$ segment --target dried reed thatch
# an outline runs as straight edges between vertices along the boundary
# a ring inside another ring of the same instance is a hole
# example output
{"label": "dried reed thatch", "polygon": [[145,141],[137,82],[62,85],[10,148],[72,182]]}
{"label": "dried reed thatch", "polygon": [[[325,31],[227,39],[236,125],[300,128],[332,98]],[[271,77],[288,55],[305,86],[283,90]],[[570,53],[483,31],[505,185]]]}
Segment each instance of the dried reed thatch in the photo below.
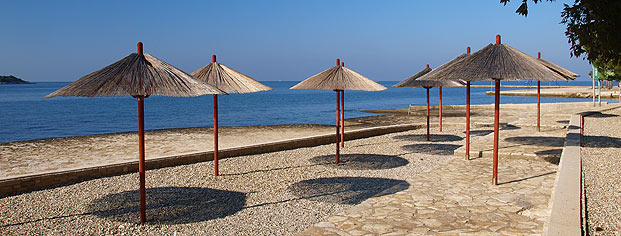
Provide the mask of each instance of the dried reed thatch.
{"label": "dried reed thatch", "polygon": [[550,69],[556,72],[562,76],[567,79],[575,79],[575,78],[580,76],[580,75],[569,70],[546,60],[540,58],[536,59],[542,64],[549,68]]}
{"label": "dried reed thatch", "polygon": [[420,80],[447,80],[480,81],[507,80],[531,80],[548,81],[567,80],[562,75],[548,68],[534,58],[524,53],[505,44],[491,44],[472,54],[465,56],[460,60],[454,59],[453,63],[449,65],[440,67],[422,76]]}
{"label": "dried reed thatch", "polygon": [[419,78],[424,75],[432,71],[432,69],[428,67],[417,73],[398,83],[392,86],[395,87],[462,87],[465,83],[462,81],[440,80],[420,80]]}
{"label": "dried reed thatch", "polygon": [[46,96],[46,97],[65,96],[82,96],[86,97],[107,96],[123,96],[127,95],[136,96],[147,96],[154,95],[184,97],[198,96],[208,94],[224,94],[224,92],[212,86],[197,80],[188,74],[179,69],[148,54],[142,54],[132,53],[126,57],[100,70],[87,75],[72,83]]}
{"label": "dried reed thatch", "polygon": [[305,80],[290,88],[291,89],[303,89],[326,90],[352,90],[375,91],[385,90],[387,88],[372,80],[366,77],[361,75],[354,71],[344,67],[345,66],[338,65],[315,75]]}
{"label": "dried reed thatch", "polygon": [[[462,60],[469,55],[464,53],[455,58],[450,61],[445,63],[438,67],[432,70],[445,70],[445,68],[453,66],[456,63]],[[426,77],[420,79],[418,80],[423,80],[428,81],[426,80],[433,81],[446,81],[446,79],[442,77],[432,77],[424,76]],[[428,72],[424,74],[419,77],[423,77],[423,75],[426,75],[430,73]],[[464,81],[462,80],[456,80],[459,81]]]}
{"label": "dried reed thatch", "polygon": [[255,80],[248,76],[217,62],[212,62],[211,64],[199,69],[191,74],[192,76],[213,86],[227,93],[249,93],[272,90],[273,89]]}

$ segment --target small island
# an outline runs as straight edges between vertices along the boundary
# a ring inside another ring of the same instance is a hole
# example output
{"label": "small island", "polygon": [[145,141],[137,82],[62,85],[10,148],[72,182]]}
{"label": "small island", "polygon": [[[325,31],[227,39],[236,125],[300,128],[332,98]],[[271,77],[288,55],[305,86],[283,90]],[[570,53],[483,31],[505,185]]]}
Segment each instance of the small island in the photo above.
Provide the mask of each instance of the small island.
{"label": "small island", "polygon": [[32,84],[31,82],[25,81],[14,76],[10,75],[8,76],[0,76],[0,84]]}

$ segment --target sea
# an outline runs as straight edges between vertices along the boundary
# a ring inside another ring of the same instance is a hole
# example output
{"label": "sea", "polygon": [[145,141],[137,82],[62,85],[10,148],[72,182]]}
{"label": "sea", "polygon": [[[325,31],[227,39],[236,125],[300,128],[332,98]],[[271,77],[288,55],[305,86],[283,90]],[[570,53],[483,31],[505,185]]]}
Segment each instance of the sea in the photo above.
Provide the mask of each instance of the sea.
{"label": "sea", "polygon": [[[44,98],[48,94],[69,84],[69,82],[42,82],[33,84],[0,85],[0,143],[18,141],[98,134],[137,131],[137,100],[129,96],[119,97],[66,97]],[[322,90],[289,90],[299,81],[261,81],[274,89],[269,91],[247,94],[218,95],[219,126],[247,126],[293,124],[333,124],[335,119],[335,92]],[[145,99],[145,130],[213,126],[213,98],[211,94],[205,96],[186,98],[154,96]],[[358,91],[345,91],[345,118],[353,118],[374,115],[361,110],[408,108],[409,104],[426,105],[425,88],[392,88],[399,81],[380,81],[388,90],[374,92]],[[443,88],[443,104],[465,105],[465,88]],[[495,98],[484,94],[492,88],[471,88],[471,104],[492,104]],[[536,103],[536,97],[517,97],[503,96],[500,103]],[[592,101],[589,99],[543,97],[541,101],[547,103]],[[591,86],[591,81],[574,81],[570,82],[546,82],[541,85],[562,85]],[[430,95],[431,104],[438,104],[438,88],[432,88]],[[502,82],[502,85],[536,85],[536,82],[511,82]],[[474,82],[475,85],[491,85],[491,82]]]}

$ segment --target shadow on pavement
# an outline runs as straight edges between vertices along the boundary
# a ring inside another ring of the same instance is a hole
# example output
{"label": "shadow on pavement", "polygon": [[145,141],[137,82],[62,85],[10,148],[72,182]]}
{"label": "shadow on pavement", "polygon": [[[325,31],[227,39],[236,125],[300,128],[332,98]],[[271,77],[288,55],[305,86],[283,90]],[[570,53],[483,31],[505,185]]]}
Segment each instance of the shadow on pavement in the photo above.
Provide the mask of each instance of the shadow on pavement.
{"label": "shadow on pavement", "polygon": [[[430,141],[433,142],[446,142],[459,141],[465,139],[463,138],[455,135],[435,134],[430,134]],[[395,136],[394,139],[398,139],[402,140],[413,141],[427,142],[426,138],[426,134],[410,134],[406,135],[403,135]]]}
{"label": "shadow on pavement", "polygon": [[298,182],[288,187],[288,191],[301,198],[322,202],[355,205],[384,191],[391,188],[390,193],[398,192],[406,189],[410,186],[406,181],[400,180],[381,178],[359,177],[333,177],[331,178],[323,178],[311,179]]}
{"label": "shadow on pavement", "polygon": [[455,150],[460,147],[460,145],[450,144],[414,144],[410,145],[407,145],[402,147],[402,149],[408,151],[416,153],[421,153],[435,155],[453,155],[454,151]]}
{"label": "shadow on pavement", "polygon": [[556,147],[563,147],[564,145],[565,138],[558,137],[544,136],[519,136],[515,137],[510,137],[503,139],[508,142],[515,143],[523,145],[535,146]]}
{"label": "shadow on pavement", "polygon": [[537,151],[535,153],[536,156],[541,158],[546,161],[552,164],[558,165],[560,161],[560,158],[562,153],[562,149],[553,149],[549,150]]}
{"label": "shadow on pavement", "polygon": [[335,163],[335,155],[330,155],[318,156],[310,159],[310,161],[317,164],[321,164],[342,169],[364,170],[377,169],[387,169],[394,168],[407,165],[409,161],[403,158],[395,156],[374,154],[341,154],[340,157],[339,164]]}
{"label": "shadow on pavement", "polygon": [[[493,130],[470,130],[470,135],[473,136],[484,136],[490,134],[494,132]],[[463,133],[465,134],[466,132],[464,131]]]}

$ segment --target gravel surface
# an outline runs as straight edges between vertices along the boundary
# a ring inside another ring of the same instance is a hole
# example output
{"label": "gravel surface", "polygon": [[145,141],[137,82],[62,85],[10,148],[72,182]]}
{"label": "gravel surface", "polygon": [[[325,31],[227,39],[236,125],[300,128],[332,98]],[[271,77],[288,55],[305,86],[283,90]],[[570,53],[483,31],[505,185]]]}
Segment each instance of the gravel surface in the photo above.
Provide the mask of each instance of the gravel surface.
{"label": "gravel surface", "polygon": [[134,235],[264,235],[290,235],[298,233],[331,215],[343,211],[384,190],[398,184],[407,184],[404,180],[427,170],[452,158],[452,151],[463,144],[463,127],[444,126],[443,136],[430,143],[421,138],[424,130],[416,130],[373,137],[345,142],[341,164],[334,164],[334,144],[278,152],[225,159],[220,162],[220,177],[213,177],[213,162],[207,162],[147,171],[147,184],[148,224],[138,225],[138,174],[130,174],[86,181],[70,185],[0,198],[0,235],[33,235],[52,234],[75,235],[129,234]]}
{"label": "gravel surface", "polygon": [[581,152],[582,156],[584,187],[586,192],[587,216],[587,220],[588,230],[590,235],[621,235],[621,164],[620,160],[621,156],[621,109],[616,109],[585,117],[585,131],[584,146]]}

